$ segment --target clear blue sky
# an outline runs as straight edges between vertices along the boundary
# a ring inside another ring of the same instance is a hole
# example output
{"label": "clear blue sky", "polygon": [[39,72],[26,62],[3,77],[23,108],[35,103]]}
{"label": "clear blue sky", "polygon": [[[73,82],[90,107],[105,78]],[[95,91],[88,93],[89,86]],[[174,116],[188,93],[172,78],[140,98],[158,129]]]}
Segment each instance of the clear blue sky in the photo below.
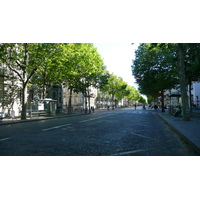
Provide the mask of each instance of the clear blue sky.
{"label": "clear blue sky", "polygon": [[135,83],[135,80],[133,76],[132,75],[131,64],[132,66],[132,60],[134,59],[135,53],[136,48],[137,50],[138,44],[131,45],[131,43],[93,43],[102,57],[104,61],[104,63],[107,67],[107,69],[109,72],[114,74],[120,77],[131,86],[137,87]]}

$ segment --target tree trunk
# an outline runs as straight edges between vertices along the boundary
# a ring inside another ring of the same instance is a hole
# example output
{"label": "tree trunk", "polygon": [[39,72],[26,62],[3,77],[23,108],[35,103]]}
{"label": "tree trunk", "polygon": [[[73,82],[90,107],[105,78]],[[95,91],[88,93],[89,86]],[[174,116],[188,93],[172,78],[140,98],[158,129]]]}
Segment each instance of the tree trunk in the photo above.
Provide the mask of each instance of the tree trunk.
{"label": "tree trunk", "polygon": [[112,94],[112,110],[114,110],[114,94]]}
{"label": "tree trunk", "polygon": [[85,97],[85,114],[87,114],[87,97]]}
{"label": "tree trunk", "polygon": [[191,92],[192,82],[190,82],[189,85],[189,101],[190,109],[190,113],[192,113],[192,96]]}
{"label": "tree trunk", "polygon": [[88,100],[89,112],[91,114],[90,101],[90,92],[88,90]]}
{"label": "tree trunk", "polygon": [[85,114],[87,114],[87,91],[85,91],[85,96],[84,94],[85,98]]}
{"label": "tree trunk", "polygon": [[188,97],[186,89],[186,80],[184,64],[184,54],[183,45],[182,43],[178,43],[178,63],[179,79],[180,87],[181,91],[182,105],[183,121],[190,121],[190,113],[189,106]]}
{"label": "tree trunk", "polygon": [[23,82],[22,95],[22,107],[21,120],[26,120],[27,106],[27,84],[24,84]]}
{"label": "tree trunk", "polygon": [[44,71],[43,76],[43,80],[42,93],[42,99],[45,99],[46,95],[46,75]]}
{"label": "tree trunk", "polygon": [[24,43],[24,66],[22,67],[23,73],[23,81],[22,96],[22,108],[21,119],[24,120],[26,119],[27,105],[27,82],[28,84],[27,75],[26,68],[28,65],[29,60],[28,45],[27,43]]}
{"label": "tree trunk", "polygon": [[72,88],[70,88],[70,92],[68,104],[68,114],[72,114],[72,106],[71,102],[72,98]]}

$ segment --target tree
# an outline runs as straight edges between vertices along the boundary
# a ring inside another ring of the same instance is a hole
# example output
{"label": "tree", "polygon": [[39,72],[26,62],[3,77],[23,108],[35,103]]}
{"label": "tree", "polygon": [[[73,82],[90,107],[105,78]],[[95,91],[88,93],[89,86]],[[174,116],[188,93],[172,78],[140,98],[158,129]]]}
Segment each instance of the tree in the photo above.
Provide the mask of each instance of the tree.
{"label": "tree", "polygon": [[126,94],[125,98],[127,98],[128,102],[129,103],[133,101],[139,101],[140,99],[140,94],[139,93],[135,88],[128,85],[126,89],[128,92]]}
{"label": "tree", "polygon": [[184,55],[184,47],[182,43],[178,43],[178,65],[177,65],[179,73],[179,79],[181,92],[182,104],[183,120],[184,121],[190,121],[190,113],[188,97],[186,89],[186,77],[185,72]]}
{"label": "tree", "polygon": [[[150,44],[150,50],[157,48],[161,50],[163,54],[163,50],[167,49],[172,50],[172,54],[169,54],[169,58],[171,57],[176,63],[176,67],[178,71],[177,73],[180,85],[182,102],[183,118],[184,121],[189,121],[190,119],[190,115],[188,97],[186,89],[187,84],[191,84],[192,81],[198,80],[200,76],[199,69],[199,51],[200,47],[199,44],[184,44],[180,43],[176,44],[158,43],[154,43],[156,44]],[[147,89],[148,90],[146,86],[142,85],[143,84],[149,85],[141,81],[140,85],[142,91],[143,90]],[[140,55],[139,57],[140,62],[139,63],[144,60]],[[135,76],[138,72],[133,69],[133,73]],[[172,76],[172,78],[175,82],[176,77]],[[157,62],[159,62],[159,58],[156,58]],[[165,62],[169,59],[164,59],[163,61]],[[146,52],[144,48],[142,53]],[[169,82],[165,78],[165,82]],[[141,51],[142,50],[140,48],[139,51]],[[138,57],[137,56],[136,60],[138,59]],[[175,66],[174,64],[171,66]],[[175,75],[176,73],[172,73]],[[153,94],[149,94],[147,95],[151,95]],[[136,64],[137,66],[137,61]],[[137,51],[136,54],[137,55]]]}
{"label": "tree", "polygon": [[[44,44],[46,43],[42,43],[38,45],[40,45],[40,49],[41,59],[44,59],[40,66],[37,70],[30,82],[32,84],[36,84],[41,87],[41,92],[42,90],[41,97],[43,99],[46,97],[47,93],[47,89],[54,83],[60,84],[61,80],[62,67],[62,61],[64,58],[64,51],[63,44],[59,43],[52,43]],[[34,56],[38,58],[38,55],[36,55]]]}
{"label": "tree", "polygon": [[190,108],[191,113],[192,111],[192,97],[191,92],[192,82],[195,81],[199,81],[200,79],[200,56],[199,58],[200,50],[200,44],[198,43],[187,43],[185,44],[184,45],[184,53],[185,51],[184,59],[185,69],[186,81],[189,86],[189,92]]}
{"label": "tree", "polygon": [[118,90],[116,91],[116,95],[115,95],[118,100],[121,100],[122,99],[130,93],[130,89],[129,91],[128,88],[126,87],[128,87],[127,83],[124,82],[122,78],[118,78],[119,82],[118,83]]}
{"label": "tree", "polygon": [[[99,53],[98,53],[96,48],[94,48],[93,44],[89,43],[73,43],[68,47],[68,45],[65,52],[66,54],[66,59],[63,60],[63,65],[61,77],[62,81],[67,82],[70,90],[70,94],[72,95],[72,91],[77,92],[81,92],[84,94],[86,107],[87,109],[87,98],[90,98],[89,87],[92,86],[96,87],[100,87],[101,79],[102,78],[100,78],[104,71],[104,66],[103,61]],[[71,95],[70,95],[69,102],[69,110],[71,110]],[[90,110],[90,105],[89,107],[89,112]]]}
{"label": "tree", "polygon": [[114,98],[116,93],[118,92],[119,88],[119,78],[113,74],[110,74],[110,76],[108,80],[108,84],[104,85],[105,86],[101,88],[102,93],[103,92],[107,92],[110,96],[111,95],[112,110],[113,108],[114,110]]}
{"label": "tree", "polygon": [[143,104],[146,104],[147,103],[145,99],[141,96],[140,97],[138,101]]}
{"label": "tree", "polygon": [[127,84],[122,78],[115,76],[117,75],[111,74],[110,73],[110,77],[108,79],[108,83],[104,85],[101,89],[101,92],[106,93],[110,95],[111,95],[112,110],[113,108],[114,110],[114,102],[116,103],[117,100],[121,100],[121,99],[125,98],[130,102],[134,100],[136,101],[139,100],[139,96],[140,96],[138,92],[135,88],[128,85]]}
{"label": "tree", "polygon": [[[175,46],[171,44],[169,49],[168,46],[161,46],[153,44],[141,44],[136,52],[136,57],[134,61],[133,60],[132,70],[133,74],[138,81],[140,93],[156,98],[160,95],[159,92],[160,91],[164,92],[165,89],[170,89],[176,85],[178,81],[175,59],[176,54],[174,52]],[[164,103],[162,103],[162,110],[164,113]]]}
{"label": "tree", "polygon": [[43,64],[46,59],[50,59],[50,55],[49,52],[50,50],[54,51],[54,48],[50,48],[51,44],[37,43],[1,43],[0,46],[0,60],[8,66],[10,70],[14,72],[18,77],[22,85],[22,93],[21,91],[22,97],[22,101],[21,102],[22,106],[21,119],[26,119],[27,107],[27,86],[33,76],[36,72]]}

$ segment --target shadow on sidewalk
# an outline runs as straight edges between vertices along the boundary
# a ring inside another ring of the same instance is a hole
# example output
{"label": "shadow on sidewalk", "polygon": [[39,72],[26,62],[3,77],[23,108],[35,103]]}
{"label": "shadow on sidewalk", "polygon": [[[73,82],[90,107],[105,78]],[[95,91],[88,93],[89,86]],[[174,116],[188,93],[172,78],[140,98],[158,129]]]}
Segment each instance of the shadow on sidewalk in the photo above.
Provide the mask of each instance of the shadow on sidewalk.
{"label": "shadow on sidewalk", "polygon": [[191,121],[184,121],[183,122],[182,117],[174,117],[174,116],[167,113],[168,112],[163,113],[161,112],[157,112],[158,116],[172,129],[182,138],[185,140],[194,147],[197,152],[200,153],[200,114],[191,113]]}

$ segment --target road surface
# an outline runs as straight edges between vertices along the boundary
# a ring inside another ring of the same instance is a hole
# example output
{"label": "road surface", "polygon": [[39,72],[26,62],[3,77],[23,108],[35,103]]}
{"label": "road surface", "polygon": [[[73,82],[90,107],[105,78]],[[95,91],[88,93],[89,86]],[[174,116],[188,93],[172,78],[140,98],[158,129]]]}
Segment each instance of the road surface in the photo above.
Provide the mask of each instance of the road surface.
{"label": "road surface", "polygon": [[195,151],[183,141],[171,130],[164,123],[159,117],[154,110],[145,110],[139,109],[128,108],[120,110],[100,111],[93,114],[53,119],[24,123],[6,125],[0,126],[0,156],[11,156],[190,156],[194,156],[198,154]]}

